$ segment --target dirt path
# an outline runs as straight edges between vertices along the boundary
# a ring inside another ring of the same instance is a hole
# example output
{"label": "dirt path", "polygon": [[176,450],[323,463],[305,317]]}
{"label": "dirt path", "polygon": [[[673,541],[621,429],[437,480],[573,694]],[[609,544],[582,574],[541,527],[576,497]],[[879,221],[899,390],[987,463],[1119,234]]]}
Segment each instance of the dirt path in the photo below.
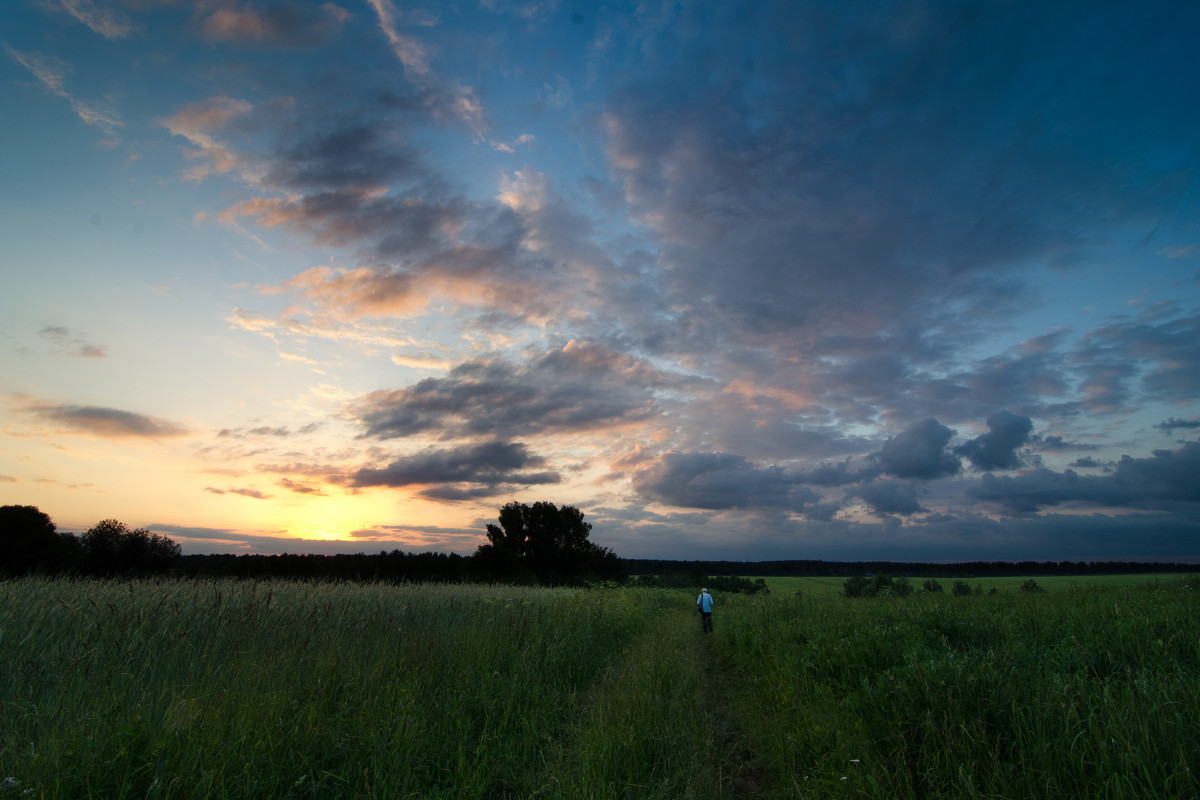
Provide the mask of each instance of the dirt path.
{"label": "dirt path", "polygon": [[715,638],[721,634],[715,630],[707,635],[702,633],[696,620],[697,660],[704,672],[705,704],[713,718],[713,726],[721,734],[716,748],[721,755],[719,768],[722,797],[738,800],[757,800],[766,796],[766,787],[761,767],[739,725],[729,690],[730,672],[721,668],[718,658]]}

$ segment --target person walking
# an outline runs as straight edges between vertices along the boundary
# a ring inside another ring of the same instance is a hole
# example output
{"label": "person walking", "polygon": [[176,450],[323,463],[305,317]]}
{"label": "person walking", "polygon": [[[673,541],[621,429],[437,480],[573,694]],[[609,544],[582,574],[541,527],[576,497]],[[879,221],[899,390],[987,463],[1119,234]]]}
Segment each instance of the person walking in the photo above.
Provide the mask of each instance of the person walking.
{"label": "person walking", "polygon": [[701,593],[698,598],[697,603],[701,616],[702,622],[702,630],[706,633],[711,632],[713,628],[712,614],[713,598],[708,592],[706,588],[702,588]]}

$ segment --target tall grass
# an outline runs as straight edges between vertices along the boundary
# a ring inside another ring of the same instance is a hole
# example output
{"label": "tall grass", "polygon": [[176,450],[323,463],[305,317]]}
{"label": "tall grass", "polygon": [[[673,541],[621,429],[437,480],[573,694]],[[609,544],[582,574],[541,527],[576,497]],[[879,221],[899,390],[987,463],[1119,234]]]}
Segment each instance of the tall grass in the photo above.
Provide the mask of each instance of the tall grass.
{"label": "tall grass", "polygon": [[962,598],[927,594],[903,600],[772,599],[731,602],[719,655],[735,676],[737,716],[780,796],[793,791],[806,797],[946,798],[1191,798],[1200,795],[1200,622],[1195,595],[1178,580],[1134,589],[1098,588],[1041,595],[1015,594]]}
{"label": "tall grass", "polygon": [[1195,594],[1181,582],[958,598],[944,595],[848,600],[831,596],[718,597],[715,633],[702,635],[690,593],[661,590],[556,590],[467,586],[320,585],[252,582],[108,582],[24,579],[0,583],[0,800],[6,797],[109,798],[696,798],[1190,798],[1200,796],[1200,617]]}
{"label": "tall grass", "polygon": [[[637,666],[641,645],[661,607],[654,594],[476,587],[339,586],[222,581],[214,583],[122,583],[19,580],[0,584],[0,780],[12,776],[9,786],[57,797],[526,797],[538,792],[551,796],[626,796],[619,789],[635,782],[663,787],[662,797],[690,779],[669,773],[697,762],[678,747],[656,748],[657,735],[607,742],[589,729],[587,719],[612,715],[636,729],[653,730],[658,715],[644,694],[684,690],[684,684],[648,677],[625,707],[598,689],[629,673],[636,684],[654,672]],[[563,788],[561,775],[574,769],[579,782]]]}

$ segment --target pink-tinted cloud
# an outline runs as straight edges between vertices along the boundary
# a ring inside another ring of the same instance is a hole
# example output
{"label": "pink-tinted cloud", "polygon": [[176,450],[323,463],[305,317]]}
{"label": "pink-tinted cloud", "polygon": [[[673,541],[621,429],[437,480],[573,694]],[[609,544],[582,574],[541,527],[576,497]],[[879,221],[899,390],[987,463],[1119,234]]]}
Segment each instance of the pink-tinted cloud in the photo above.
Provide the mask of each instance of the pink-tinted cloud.
{"label": "pink-tinted cloud", "polygon": [[332,3],[316,6],[297,3],[277,3],[263,7],[246,4],[218,8],[204,18],[202,25],[205,37],[211,41],[244,45],[263,44],[292,49],[316,47],[335,37],[350,15],[346,9]]}

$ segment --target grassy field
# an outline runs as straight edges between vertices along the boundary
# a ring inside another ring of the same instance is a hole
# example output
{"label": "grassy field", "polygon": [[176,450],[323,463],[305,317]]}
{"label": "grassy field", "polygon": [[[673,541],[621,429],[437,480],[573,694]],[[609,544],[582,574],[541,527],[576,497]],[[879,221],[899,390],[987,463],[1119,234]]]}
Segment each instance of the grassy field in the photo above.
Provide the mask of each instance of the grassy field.
{"label": "grassy field", "polygon": [[1192,798],[1200,795],[1200,613],[1190,580],[1161,578],[1122,585],[959,598],[944,595],[848,600],[800,586],[764,597],[717,596],[715,633],[701,635],[692,592],[647,589],[557,590],[453,586],[320,585],[242,582],[76,582],[27,579],[0,583],[0,797],[108,798],[530,798]]}

